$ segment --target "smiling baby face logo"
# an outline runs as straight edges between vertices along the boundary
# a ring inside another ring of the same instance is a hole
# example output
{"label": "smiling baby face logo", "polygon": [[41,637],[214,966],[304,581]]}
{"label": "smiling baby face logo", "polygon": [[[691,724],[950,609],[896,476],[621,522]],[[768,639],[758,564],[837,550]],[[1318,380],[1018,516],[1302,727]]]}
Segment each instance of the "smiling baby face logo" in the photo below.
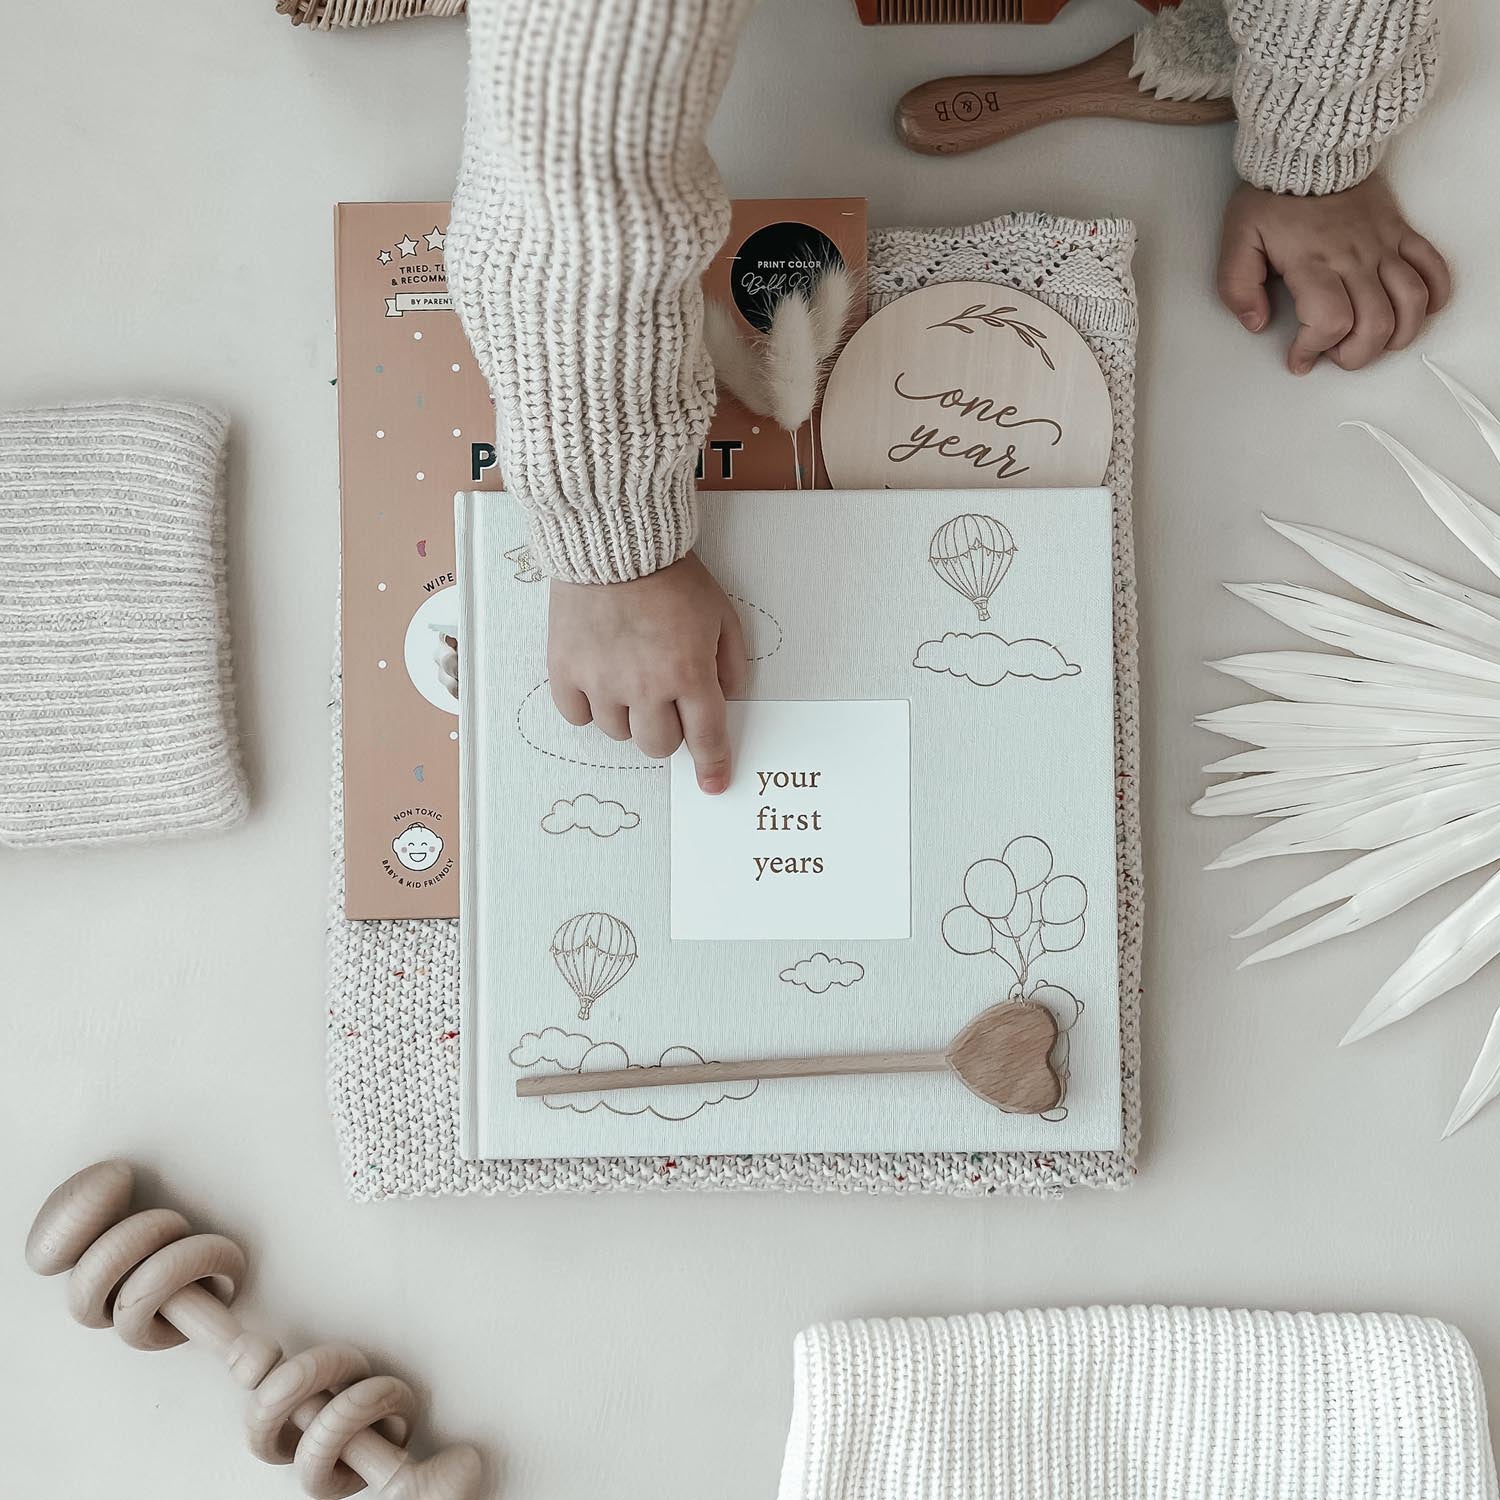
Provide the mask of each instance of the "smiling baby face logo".
{"label": "smiling baby face logo", "polygon": [[408,870],[419,871],[430,869],[437,863],[444,846],[444,841],[434,830],[421,822],[411,823],[392,840],[391,847],[398,861]]}

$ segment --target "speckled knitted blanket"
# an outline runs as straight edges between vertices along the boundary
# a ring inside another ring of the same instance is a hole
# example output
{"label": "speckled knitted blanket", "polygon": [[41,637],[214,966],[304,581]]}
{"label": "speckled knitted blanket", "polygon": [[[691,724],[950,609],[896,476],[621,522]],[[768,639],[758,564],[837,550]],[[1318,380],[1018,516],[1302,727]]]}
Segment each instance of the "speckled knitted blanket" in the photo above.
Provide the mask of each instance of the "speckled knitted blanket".
{"label": "speckled knitted blanket", "polygon": [[952,1318],[874,1320],[816,1326],[796,1342],[794,1405],[778,1500],[1253,1500],[1495,1500],[1496,1478],[1481,1381],[1473,1352],[1459,1331],[1436,1320],[1408,1316],[1300,1313],[1138,1306],[1030,1310]]}
{"label": "speckled knitted blanket", "polygon": [[954,280],[993,281],[1022,289],[1046,302],[1076,326],[1102,365],[1111,393],[1115,438],[1104,482],[1114,492],[1117,818],[1123,1142],[1120,1152],[904,1153],[784,1154],[710,1157],[465,1161],[458,1153],[459,1069],[458,933],[456,921],[348,921],[343,914],[342,774],[337,672],[335,668],[332,885],[328,940],[328,1087],[348,1192],[357,1200],[448,1193],[665,1188],[716,1188],[1055,1195],[1070,1187],[1123,1187],[1133,1178],[1140,1134],[1139,1027],[1143,902],[1139,808],[1137,634],[1131,524],[1131,477],[1137,309],[1130,267],[1136,232],[1124,221],[1079,221],[1038,214],[1015,214],[967,227],[939,230],[882,230],[871,235],[869,277],[872,311],[918,286]]}

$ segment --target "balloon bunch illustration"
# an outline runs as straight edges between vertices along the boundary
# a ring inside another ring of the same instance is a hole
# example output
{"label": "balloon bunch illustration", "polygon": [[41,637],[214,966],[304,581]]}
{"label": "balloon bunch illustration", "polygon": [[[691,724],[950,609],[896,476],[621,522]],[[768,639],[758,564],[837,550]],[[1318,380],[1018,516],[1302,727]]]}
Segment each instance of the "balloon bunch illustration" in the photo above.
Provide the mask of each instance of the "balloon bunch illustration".
{"label": "balloon bunch illustration", "polygon": [[1083,942],[1088,896],[1083,882],[1075,876],[1055,873],[1053,852],[1043,839],[1024,835],[1009,842],[999,859],[980,859],[967,869],[963,885],[965,904],[949,909],[942,921],[942,936],[948,948],[962,955],[994,954],[1016,977],[1009,998],[1027,998],[1034,966],[1043,955],[1073,950]]}
{"label": "balloon bunch illustration", "polygon": [[629,926],[615,916],[599,912],[578,914],[564,922],[554,934],[549,950],[561,974],[579,1000],[578,1018],[587,1020],[594,1003],[617,983],[632,967],[638,955],[635,935]]}
{"label": "balloon bunch illustration", "polygon": [[929,562],[939,579],[975,605],[979,621],[990,620],[989,606],[991,598],[1010,568],[1016,549],[1013,538],[1007,527],[995,518],[978,514],[962,514],[944,523],[933,535],[929,548]]}

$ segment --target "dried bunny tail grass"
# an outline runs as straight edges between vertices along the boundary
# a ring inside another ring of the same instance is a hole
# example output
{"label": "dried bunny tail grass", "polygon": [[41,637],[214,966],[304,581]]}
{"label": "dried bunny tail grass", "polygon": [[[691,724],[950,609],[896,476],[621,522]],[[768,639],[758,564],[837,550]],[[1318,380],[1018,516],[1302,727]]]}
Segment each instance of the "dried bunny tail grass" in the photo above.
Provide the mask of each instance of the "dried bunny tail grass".
{"label": "dried bunny tail grass", "polygon": [[764,366],[770,415],[786,430],[793,433],[809,420],[816,404],[819,364],[810,304],[801,295],[793,293],[784,297],[774,311],[764,348]]}
{"label": "dried bunny tail grass", "polygon": [[847,268],[840,264],[826,266],[814,284],[809,302],[815,350],[820,368],[824,368],[838,350],[848,325],[855,298],[855,283]]}
{"label": "dried bunny tail grass", "polygon": [[704,339],[719,385],[753,412],[762,415],[770,415],[770,402],[761,354],[737,329],[731,312],[720,302],[709,300],[704,307]]}

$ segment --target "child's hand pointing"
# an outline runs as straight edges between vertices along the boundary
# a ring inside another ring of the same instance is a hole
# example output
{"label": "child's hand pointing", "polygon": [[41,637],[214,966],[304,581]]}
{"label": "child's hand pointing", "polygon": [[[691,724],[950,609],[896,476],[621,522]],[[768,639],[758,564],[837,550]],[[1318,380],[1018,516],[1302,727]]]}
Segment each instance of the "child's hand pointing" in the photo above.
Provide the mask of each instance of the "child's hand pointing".
{"label": "child's hand pointing", "polygon": [[576,726],[593,722],[613,740],[633,740],[646,755],[667,758],[685,741],[694,760],[699,786],[707,793],[720,793],[729,785],[730,753],[724,701],[743,692],[747,662],[742,629],[731,601],[695,554],[689,554],[673,565],[638,580],[610,585],[581,585],[553,580],[550,595],[548,664],[553,701],[564,718]]}
{"label": "child's hand pointing", "polygon": [[1308,373],[1321,355],[1347,370],[1363,368],[1383,352],[1404,349],[1450,297],[1450,276],[1445,260],[1429,241],[1411,229],[1383,180],[1374,175],[1350,190],[1321,197],[1279,195],[1241,184],[1226,207],[1218,271],[1218,293],[1223,302],[1251,332],[1259,332],[1269,323],[1268,277],[1279,274],[1294,299],[1299,328],[1288,354],[1288,367],[1296,376]]}

